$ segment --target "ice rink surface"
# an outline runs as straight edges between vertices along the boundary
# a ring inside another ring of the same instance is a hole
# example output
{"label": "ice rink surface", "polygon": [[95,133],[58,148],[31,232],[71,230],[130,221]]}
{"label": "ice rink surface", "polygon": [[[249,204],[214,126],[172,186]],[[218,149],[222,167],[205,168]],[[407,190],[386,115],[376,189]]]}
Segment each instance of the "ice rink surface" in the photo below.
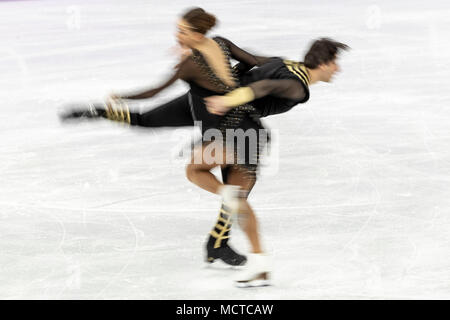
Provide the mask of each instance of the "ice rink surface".
{"label": "ice rink surface", "polygon": [[[1,144],[0,153],[0,299],[379,299],[450,299],[450,134],[449,130],[450,10],[449,1],[234,1],[199,1],[195,3],[216,14],[221,23],[210,35],[220,35],[255,53],[301,60],[311,40],[326,35],[353,47],[339,59],[342,70],[333,83],[313,85],[309,102],[283,114],[266,119],[266,125],[279,133],[273,161],[265,166],[250,199],[259,217],[264,246],[274,259],[273,287],[243,290],[231,286],[237,270],[204,266],[203,244],[217,217],[220,199],[190,184],[184,176],[184,163],[174,156],[192,131],[132,129],[106,121],[62,125],[56,114],[68,102],[100,101],[111,92],[123,93],[159,84],[169,75],[176,60],[169,49],[174,46],[175,23],[179,14],[194,3],[188,1],[54,1],[0,1]],[[149,109],[182,93],[188,88],[181,81],[155,99],[141,102],[136,108]],[[249,252],[248,243],[236,224],[231,244],[242,252]]]}

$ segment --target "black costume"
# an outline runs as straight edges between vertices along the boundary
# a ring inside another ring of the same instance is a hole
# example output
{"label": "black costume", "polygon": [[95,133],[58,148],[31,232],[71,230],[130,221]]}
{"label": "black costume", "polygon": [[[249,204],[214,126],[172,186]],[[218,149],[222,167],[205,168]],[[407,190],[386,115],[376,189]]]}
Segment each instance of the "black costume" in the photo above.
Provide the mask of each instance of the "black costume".
{"label": "black costume", "polygon": [[309,85],[310,79],[307,71],[302,63],[288,60],[283,60],[280,58],[273,58],[261,66],[243,74],[241,78],[241,86],[248,86],[252,88],[256,98],[251,104],[259,111],[262,117],[286,112],[299,103],[304,103],[309,100]]}
{"label": "black costume", "polygon": [[[129,111],[125,106],[121,105],[114,107],[93,106],[88,110],[74,110],[61,118],[94,117],[103,117],[113,120],[127,123],[131,125],[148,127],[175,126],[188,126],[193,125],[195,120],[202,121],[202,133],[211,128],[219,129],[223,134],[228,129],[241,127],[245,130],[250,128],[257,129],[263,129],[255,109],[249,105],[239,106],[225,116],[218,116],[208,113],[205,107],[203,98],[208,96],[224,94],[238,87],[240,82],[234,77],[235,86],[230,86],[226,84],[216,75],[198,50],[192,50],[193,54],[183,61],[178,67],[176,74],[160,87],[135,95],[120,97],[124,99],[139,99],[150,98],[172,84],[178,79],[182,79],[190,85],[191,89],[188,93],[159,107],[142,114]],[[217,257],[232,265],[240,265],[246,262],[245,257],[234,252],[227,244],[231,225],[231,216],[222,205],[217,223],[212,231],[207,244],[207,260],[212,263]],[[214,39],[220,47],[225,56],[229,68],[231,70],[230,57],[251,66],[263,64],[268,59],[256,57],[242,50],[224,38],[215,37]],[[237,163],[236,167],[253,176],[256,170],[257,163],[253,164],[249,161],[242,165]],[[246,160],[259,160],[259,147],[255,154],[246,154]],[[225,184],[229,166],[222,171]]]}
{"label": "black costume", "polygon": [[[189,92],[161,106],[141,114],[124,109],[119,110],[97,106],[90,110],[72,112],[66,118],[85,116],[101,116],[112,120],[126,122],[131,125],[147,127],[167,127],[190,126],[194,125],[194,121],[202,121],[202,135],[207,129],[214,128],[220,129],[225,138],[224,130],[239,128],[245,130],[249,129],[264,130],[259,119],[260,117],[287,111],[298,103],[306,102],[309,97],[308,85],[309,79],[305,69],[299,68],[299,63],[284,61],[278,58],[264,58],[254,56],[242,50],[224,38],[217,37],[213,39],[219,44],[227,59],[228,66],[231,70],[230,57],[242,62],[232,69],[236,86],[232,87],[224,83],[213,71],[199,51],[193,50],[193,54],[179,65],[176,74],[160,87],[139,94],[120,97],[124,99],[139,99],[150,98],[179,79],[185,80],[190,86]],[[227,243],[231,226],[231,216],[222,206],[217,223],[211,232],[207,245],[207,260],[211,262],[218,258],[222,258],[226,263],[237,265],[245,263],[245,257],[237,254],[229,247]],[[241,85],[250,85],[255,82],[257,86],[252,88],[257,99],[251,103],[231,109],[224,117],[211,114],[206,110],[203,99],[209,96],[226,94]],[[266,141],[258,141],[258,147],[253,153],[246,148],[245,164],[235,166],[255,179],[260,150]],[[242,72],[250,69],[256,65],[261,66],[243,75],[239,84],[237,76]],[[222,172],[224,184],[226,182],[227,173],[230,167],[226,167]],[[299,91],[299,80],[302,86]],[[277,81],[266,80],[272,79]]]}

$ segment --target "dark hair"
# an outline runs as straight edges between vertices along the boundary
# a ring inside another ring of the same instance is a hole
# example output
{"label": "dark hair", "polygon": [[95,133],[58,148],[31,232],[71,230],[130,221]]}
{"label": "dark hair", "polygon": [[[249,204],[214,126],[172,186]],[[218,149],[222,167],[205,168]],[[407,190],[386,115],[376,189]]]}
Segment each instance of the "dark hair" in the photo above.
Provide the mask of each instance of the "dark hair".
{"label": "dark hair", "polygon": [[201,8],[192,8],[181,17],[193,27],[193,31],[198,32],[204,34],[216,25],[216,20],[215,16],[210,14],[206,12]]}
{"label": "dark hair", "polygon": [[309,50],[306,54],[304,60],[304,65],[308,68],[313,69],[317,68],[320,64],[327,63],[335,59],[340,49],[344,50],[348,50],[349,48],[348,46],[342,43],[333,40],[328,38],[322,38],[313,42]]}

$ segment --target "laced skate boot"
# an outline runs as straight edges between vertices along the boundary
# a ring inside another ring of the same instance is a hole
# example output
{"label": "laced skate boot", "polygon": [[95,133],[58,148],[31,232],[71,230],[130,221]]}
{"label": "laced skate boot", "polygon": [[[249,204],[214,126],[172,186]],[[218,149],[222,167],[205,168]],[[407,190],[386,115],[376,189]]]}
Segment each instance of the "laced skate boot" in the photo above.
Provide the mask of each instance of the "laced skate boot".
{"label": "laced skate boot", "polygon": [[216,240],[211,234],[206,245],[206,259],[208,263],[212,263],[217,260],[221,260],[225,263],[232,266],[241,266],[245,264],[247,260],[245,256],[238,253],[232,248],[229,246],[227,242],[222,242],[218,248],[214,248],[214,244]]}
{"label": "laced skate boot", "polygon": [[228,264],[234,266],[240,266],[245,264],[247,259],[244,255],[239,254],[227,244],[230,237],[231,228],[232,222],[231,215],[226,209],[223,203],[216,224],[211,231],[206,246],[206,261],[210,263],[214,262],[217,258]]}
{"label": "laced skate boot", "polygon": [[261,253],[256,254],[250,254],[248,263],[247,261],[246,269],[242,271],[240,275],[235,279],[235,286],[242,288],[250,287],[269,286],[271,282],[269,281],[271,269],[269,265],[269,256],[268,255]]}
{"label": "laced skate boot", "polygon": [[59,116],[61,120],[61,121],[65,121],[73,119],[84,118],[97,118],[104,117],[106,113],[106,110],[102,108],[96,107],[96,106],[92,104],[88,104],[88,106],[83,108],[79,105],[68,108],[68,111],[63,112]]}

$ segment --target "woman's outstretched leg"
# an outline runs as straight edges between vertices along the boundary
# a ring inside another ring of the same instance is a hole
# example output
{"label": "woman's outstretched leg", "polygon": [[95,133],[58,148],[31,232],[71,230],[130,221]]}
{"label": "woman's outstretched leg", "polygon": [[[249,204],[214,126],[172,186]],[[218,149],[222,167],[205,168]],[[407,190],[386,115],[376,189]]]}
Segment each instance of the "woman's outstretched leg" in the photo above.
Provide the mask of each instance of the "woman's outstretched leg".
{"label": "woman's outstretched leg", "polygon": [[113,121],[127,123],[134,126],[149,127],[172,127],[193,126],[194,122],[190,109],[188,92],[178,98],[143,113],[135,112],[131,112],[124,102],[119,102],[113,105],[109,104],[99,104],[89,105],[85,107],[75,107],[59,116],[63,121],[67,120],[87,118],[105,118]]}
{"label": "woman's outstretched leg", "polygon": [[[191,113],[188,94],[185,94],[165,104],[143,113],[135,113],[131,112],[127,113],[127,109],[117,110],[121,105],[117,104],[115,109],[112,108],[108,110],[106,105],[93,105],[84,108],[76,107],[60,117],[64,120],[88,118],[105,118],[110,120],[128,123],[135,126],[148,127],[152,128],[159,127],[168,127],[193,126],[194,122]],[[223,205],[220,210],[218,218],[208,237],[206,244],[206,261],[211,262],[219,259],[230,265],[237,266],[245,264],[247,260],[245,256],[240,254],[227,244],[230,237],[231,221],[231,216],[227,213],[226,209]],[[226,176],[227,168],[223,168],[224,180],[226,180]]]}

